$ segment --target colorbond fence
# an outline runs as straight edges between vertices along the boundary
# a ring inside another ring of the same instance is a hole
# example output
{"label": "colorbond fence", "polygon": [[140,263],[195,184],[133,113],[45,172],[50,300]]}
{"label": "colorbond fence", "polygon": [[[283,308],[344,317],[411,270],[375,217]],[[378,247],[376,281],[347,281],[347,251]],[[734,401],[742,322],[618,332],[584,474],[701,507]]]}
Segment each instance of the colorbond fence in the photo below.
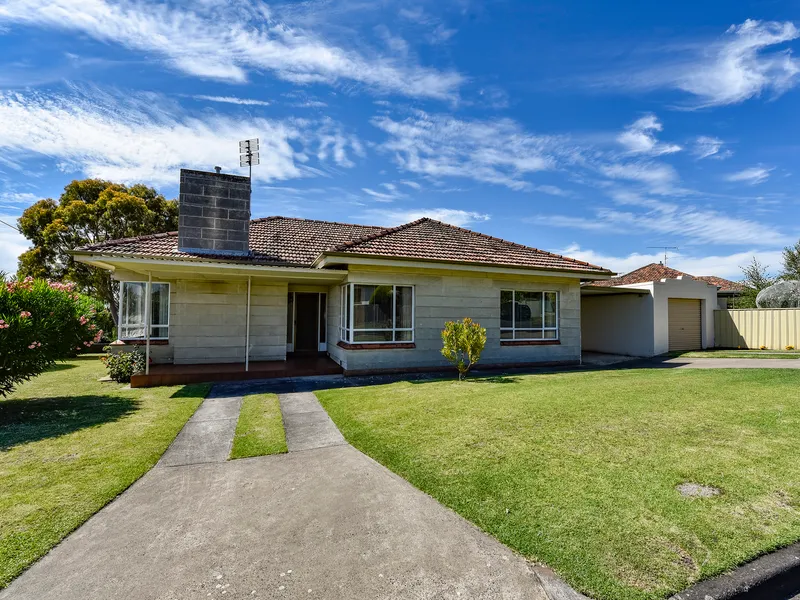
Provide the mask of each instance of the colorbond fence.
{"label": "colorbond fence", "polygon": [[763,345],[772,350],[784,350],[786,346],[793,346],[797,349],[800,345],[800,307],[789,309],[740,309],[716,310],[714,314],[715,324],[715,346],[722,348],[759,348]]}

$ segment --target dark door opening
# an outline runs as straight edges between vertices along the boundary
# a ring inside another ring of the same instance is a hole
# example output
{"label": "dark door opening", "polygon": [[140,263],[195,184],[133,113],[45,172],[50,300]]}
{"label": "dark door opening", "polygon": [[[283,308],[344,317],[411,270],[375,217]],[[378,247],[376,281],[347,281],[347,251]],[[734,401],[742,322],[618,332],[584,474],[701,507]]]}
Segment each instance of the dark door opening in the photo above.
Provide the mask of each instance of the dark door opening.
{"label": "dark door opening", "polygon": [[320,310],[319,306],[320,298],[320,294],[316,293],[295,293],[295,329],[294,352],[318,352],[319,344],[319,316]]}

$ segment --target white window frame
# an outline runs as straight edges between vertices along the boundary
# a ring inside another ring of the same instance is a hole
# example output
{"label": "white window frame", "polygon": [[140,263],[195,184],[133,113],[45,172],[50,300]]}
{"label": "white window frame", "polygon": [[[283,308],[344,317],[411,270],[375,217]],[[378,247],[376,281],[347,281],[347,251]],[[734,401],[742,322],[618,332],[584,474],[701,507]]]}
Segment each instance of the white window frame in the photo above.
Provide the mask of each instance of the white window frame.
{"label": "white window frame", "polygon": [[[513,289],[501,289],[500,294],[500,309],[502,314],[502,296],[503,292],[512,292],[512,327],[500,327],[501,335],[500,342],[509,341],[545,341],[550,342],[560,340],[560,293],[556,290],[535,290]],[[538,328],[516,328],[516,292],[527,293],[542,293],[542,327]],[[556,295],[555,310],[555,327],[545,327],[545,309],[544,294],[551,293]],[[538,338],[527,337],[517,338],[516,331],[541,332],[542,337]],[[544,331],[555,331],[555,337],[549,338],[544,337]],[[502,332],[512,331],[512,338],[502,338]]]}
{"label": "white window frame", "polygon": [[[410,344],[415,343],[415,321],[416,293],[415,286],[410,284],[397,284],[361,282],[357,283],[347,283],[340,286],[340,318],[339,333],[340,341],[350,344],[365,345],[394,344]],[[354,289],[355,285],[364,286],[392,286],[392,328],[382,329],[373,328],[369,329],[354,329]],[[412,293],[411,328],[396,328],[396,291],[398,287],[411,288]],[[356,332],[387,332],[392,331],[392,341],[354,341]],[[411,332],[411,340],[396,340],[397,332]],[[349,316],[349,327],[347,327],[347,320]],[[349,305],[347,301],[349,289]]]}
{"label": "white window frame", "polygon": [[[169,304],[167,314],[167,324],[150,324],[150,341],[169,340],[169,333],[171,309],[171,285],[167,282],[151,282],[151,295],[152,293],[152,286],[159,285],[167,285],[167,296]],[[145,286],[146,291],[148,281],[122,281],[120,287],[120,299],[118,330],[118,338],[123,341],[139,341],[147,339],[145,334],[140,337],[122,337],[123,327],[132,327],[124,324],[125,312],[125,286],[129,284],[140,284]],[[165,328],[167,331],[167,337],[157,337],[153,336],[153,328]],[[152,308],[152,299],[150,299],[151,305]],[[149,301],[145,297],[145,302]]]}

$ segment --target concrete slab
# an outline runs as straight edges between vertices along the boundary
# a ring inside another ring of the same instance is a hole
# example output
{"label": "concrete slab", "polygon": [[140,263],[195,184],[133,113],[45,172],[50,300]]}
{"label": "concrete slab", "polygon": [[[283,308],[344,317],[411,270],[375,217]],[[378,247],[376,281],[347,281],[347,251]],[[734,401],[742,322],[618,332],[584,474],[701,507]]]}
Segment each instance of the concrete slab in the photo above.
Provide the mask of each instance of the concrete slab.
{"label": "concrete slab", "polygon": [[670,359],[657,360],[655,364],[668,367],[699,369],[751,369],[755,368],[772,369],[800,369],[800,359],[775,359],[721,358],[683,358],[679,357]]}
{"label": "concrete slab", "polygon": [[344,438],[326,412],[319,403],[315,395],[310,392],[280,394],[279,398],[283,419],[288,451],[294,452],[346,444]]}
{"label": "concrete slab", "polygon": [[169,467],[226,461],[229,457],[243,396],[223,397],[215,396],[213,392],[204,401],[184,427],[159,461],[157,467]]}
{"label": "concrete slab", "polygon": [[1,600],[171,599],[326,599],[485,598],[547,600],[547,594],[529,564],[506,547],[353,448],[347,445],[282,455],[166,469],[154,469],[0,593]]}

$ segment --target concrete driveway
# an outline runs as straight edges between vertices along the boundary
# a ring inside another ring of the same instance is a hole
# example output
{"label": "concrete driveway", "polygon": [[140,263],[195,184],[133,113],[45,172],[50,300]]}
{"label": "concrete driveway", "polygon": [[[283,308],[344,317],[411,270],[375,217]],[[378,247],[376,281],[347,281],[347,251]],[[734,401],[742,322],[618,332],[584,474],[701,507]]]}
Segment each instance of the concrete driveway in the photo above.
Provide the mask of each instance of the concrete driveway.
{"label": "concrete driveway", "polygon": [[[342,440],[327,440],[328,446],[281,455],[232,461],[156,467],[28,570],[0,594],[5,600],[77,600],[123,598],[127,600],[220,599],[240,598],[325,599],[488,598],[547,600],[578,597],[548,571],[537,568]],[[293,405],[298,421],[295,448],[303,447],[309,423],[323,423],[320,415],[307,416],[314,403],[300,397]],[[179,437],[176,447],[184,449],[195,445]],[[202,421],[186,429],[191,436],[204,425]],[[219,411],[198,410],[203,420]],[[220,399],[207,400],[213,408]]]}

